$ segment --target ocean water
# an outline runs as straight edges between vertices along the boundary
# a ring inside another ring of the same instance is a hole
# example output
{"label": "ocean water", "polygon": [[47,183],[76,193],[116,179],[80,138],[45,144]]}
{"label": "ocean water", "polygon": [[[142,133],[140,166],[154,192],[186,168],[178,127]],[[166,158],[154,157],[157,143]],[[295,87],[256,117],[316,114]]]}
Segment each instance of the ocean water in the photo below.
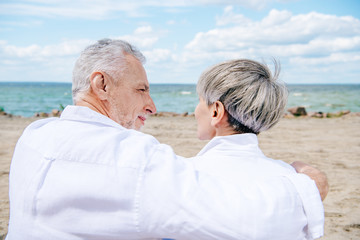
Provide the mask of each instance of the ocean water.
{"label": "ocean water", "polygon": [[[51,112],[52,109],[59,109],[68,105],[72,104],[71,87],[71,83],[40,83],[0,82],[0,106],[5,112],[26,117],[32,116],[37,112]],[[327,112],[336,112],[342,110],[349,110],[352,112],[360,112],[360,84],[342,85],[337,84],[335,85],[288,85],[289,93],[288,107],[299,106],[304,106],[308,112],[316,111]],[[193,113],[198,101],[198,97],[196,93],[196,85],[192,84],[150,84],[150,91],[159,112],[163,111],[181,113],[186,112]]]}

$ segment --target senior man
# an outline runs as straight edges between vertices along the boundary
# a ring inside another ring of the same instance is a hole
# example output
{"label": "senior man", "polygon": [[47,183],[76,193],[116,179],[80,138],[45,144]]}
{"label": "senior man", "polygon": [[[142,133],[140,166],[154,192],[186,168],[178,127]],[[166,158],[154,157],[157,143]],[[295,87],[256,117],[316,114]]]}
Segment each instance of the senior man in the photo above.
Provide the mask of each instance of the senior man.
{"label": "senior man", "polygon": [[[170,147],[159,143],[154,137],[138,132],[148,116],[156,112],[156,108],[149,94],[149,85],[145,71],[142,65],[144,58],[142,54],[129,44],[120,40],[104,39],[84,50],[75,64],[73,75],[73,99],[75,106],[68,106],[59,118],[49,118],[34,122],[26,129],[17,144],[12,161],[10,175],[10,218],[7,240],[24,239],[28,240],[127,239],[143,239],[167,237],[181,239],[238,239],[236,230],[228,227],[225,220],[217,215],[217,219],[205,219],[214,209],[216,213],[223,211],[223,216],[229,215],[243,202],[236,183],[229,183],[215,176],[205,175],[198,176],[191,161],[176,155]],[[314,201],[318,201],[319,193],[313,181],[301,174],[297,174],[308,194],[315,196]]]}

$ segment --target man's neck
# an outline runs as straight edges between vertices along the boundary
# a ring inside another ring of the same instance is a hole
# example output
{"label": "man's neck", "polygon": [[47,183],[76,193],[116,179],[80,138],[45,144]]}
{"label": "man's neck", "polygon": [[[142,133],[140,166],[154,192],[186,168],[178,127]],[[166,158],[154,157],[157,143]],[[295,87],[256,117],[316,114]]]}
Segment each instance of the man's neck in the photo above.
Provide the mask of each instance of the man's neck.
{"label": "man's neck", "polygon": [[82,106],[90,108],[90,109],[106,116],[110,118],[109,112],[107,110],[103,102],[90,96],[85,96],[83,97],[77,101],[75,105],[78,106]]}

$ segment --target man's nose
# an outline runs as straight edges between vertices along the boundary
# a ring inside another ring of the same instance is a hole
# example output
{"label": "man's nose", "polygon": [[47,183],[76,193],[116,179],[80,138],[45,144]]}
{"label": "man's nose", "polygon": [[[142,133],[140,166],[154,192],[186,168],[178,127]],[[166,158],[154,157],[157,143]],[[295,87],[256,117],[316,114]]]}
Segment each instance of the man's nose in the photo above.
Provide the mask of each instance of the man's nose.
{"label": "man's nose", "polygon": [[146,106],[146,112],[150,114],[155,114],[157,110],[154,102],[152,98],[150,97],[152,96],[149,96],[148,103]]}

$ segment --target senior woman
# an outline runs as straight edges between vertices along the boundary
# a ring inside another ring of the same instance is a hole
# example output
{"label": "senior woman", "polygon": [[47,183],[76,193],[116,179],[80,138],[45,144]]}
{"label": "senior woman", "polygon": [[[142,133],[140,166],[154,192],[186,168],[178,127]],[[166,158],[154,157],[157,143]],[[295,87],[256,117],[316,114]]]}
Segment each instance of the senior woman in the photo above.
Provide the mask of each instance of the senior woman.
{"label": "senior woman", "polygon": [[[320,196],[313,181],[303,174],[303,179],[295,178],[296,172],[289,164],[266,157],[259,148],[257,135],[275,125],[283,115],[287,100],[287,90],[285,85],[277,80],[279,72],[278,66],[275,61],[275,72],[273,76],[267,66],[251,60],[241,59],[218,64],[205,71],[198,80],[197,91],[200,99],[195,111],[195,116],[198,123],[198,138],[205,140],[211,140],[199,153],[196,157],[192,158],[200,180],[202,176],[213,175],[221,177],[225,182],[238,183],[242,199],[224,224],[228,227],[235,229],[243,234],[234,236],[234,239],[313,239],[323,236],[324,212]],[[227,190],[222,197],[230,198],[234,196],[226,195]]]}

